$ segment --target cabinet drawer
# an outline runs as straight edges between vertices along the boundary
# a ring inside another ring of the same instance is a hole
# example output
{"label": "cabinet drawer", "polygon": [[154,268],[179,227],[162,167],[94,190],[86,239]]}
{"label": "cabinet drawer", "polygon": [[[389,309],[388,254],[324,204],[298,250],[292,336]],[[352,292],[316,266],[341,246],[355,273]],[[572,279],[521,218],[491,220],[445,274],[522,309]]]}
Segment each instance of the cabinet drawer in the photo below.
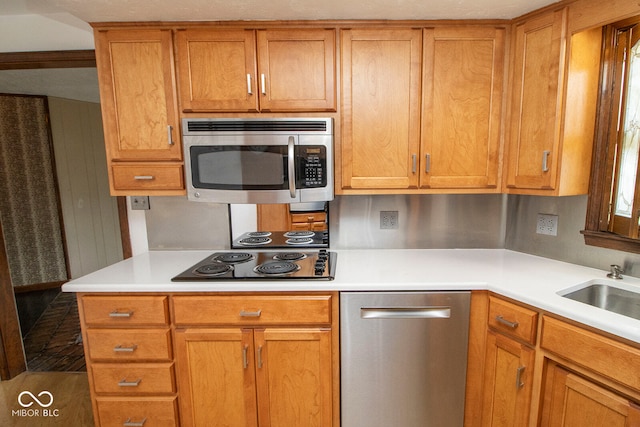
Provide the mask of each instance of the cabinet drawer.
{"label": "cabinet drawer", "polygon": [[166,361],[171,359],[171,350],[170,331],[166,329],[87,329],[87,346],[91,360],[122,361]]}
{"label": "cabinet drawer", "polygon": [[319,213],[315,212],[310,212],[308,213],[291,213],[291,221],[295,223],[307,223],[322,222],[326,221],[326,213],[322,212]]}
{"label": "cabinet drawer", "polygon": [[535,346],[537,330],[538,313],[534,311],[506,301],[491,296],[489,300],[489,312],[488,325],[495,330],[505,335],[521,340]]}
{"label": "cabinet drawer", "polygon": [[142,364],[138,363],[122,364],[95,363],[91,365],[94,389],[99,394],[124,394],[128,395],[145,394],[167,394],[175,392],[174,379],[173,364],[169,363],[159,364]]}
{"label": "cabinet drawer", "polygon": [[178,296],[173,297],[174,319],[176,325],[219,324],[239,325],[286,324],[304,325],[311,324],[329,324],[331,320],[331,295],[319,295],[317,296]]}
{"label": "cabinet drawer", "polygon": [[151,165],[139,164],[118,164],[112,166],[113,186],[115,190],[180,190],[184,189],[183,176],[183,169],[181,164],[155,164]]}
{"label": "cabinet drawer", "polygon": [[152,397],[142,398],[96,397],[97,413],[100,427],[123,427],[123,425],[139,425],[159,427],[174,427],[178,425],[176,397]]}
{"label": "cabinet drawer", "polygon": [[640,390],[640,349],[622,343],[548,316],[543,316],[542,320],[543,324],[541,342],[542,348],[609,378],[619,383],[630,387],[636,390]]}
{"label": "cabinet drawer", "polygon": [[168,298],[164,296],[84,296],[81,298],[83,309],[83,318],[86,325],[95,326],[116,326],[120,325],[131,326],[141,326],[146,325],[153,326],[168,325]]}

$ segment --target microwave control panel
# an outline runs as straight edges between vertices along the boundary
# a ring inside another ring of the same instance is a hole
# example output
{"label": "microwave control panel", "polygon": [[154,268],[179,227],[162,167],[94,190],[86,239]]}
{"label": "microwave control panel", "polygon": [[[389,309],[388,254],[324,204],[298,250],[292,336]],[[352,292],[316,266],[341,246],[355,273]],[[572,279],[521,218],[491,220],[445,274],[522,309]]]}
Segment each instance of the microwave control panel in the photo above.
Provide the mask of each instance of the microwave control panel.
{"label": "microwave control panel", "polygon": [[302,147],[303,152],[301,157],[303,173],[301,177],[303,181],[302,186],[305,188],[313,188],[326,186],[326,180],[325,171],[326,159],[325,148],[320,146],[313,147]]}

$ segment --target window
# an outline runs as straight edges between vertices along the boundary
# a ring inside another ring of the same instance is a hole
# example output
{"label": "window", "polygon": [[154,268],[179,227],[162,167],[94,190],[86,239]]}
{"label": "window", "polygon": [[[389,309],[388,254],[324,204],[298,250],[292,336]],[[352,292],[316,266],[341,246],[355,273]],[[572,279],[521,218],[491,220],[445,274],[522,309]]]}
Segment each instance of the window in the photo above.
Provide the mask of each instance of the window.
{"label": "window", "polygon": [[602,73],[594,155],[586,228],[583,233],[587,244],[640,253],[639,227],[640,207],[640,175],[638,171],[640,155],[640,17],[605,27],[602,61]]}

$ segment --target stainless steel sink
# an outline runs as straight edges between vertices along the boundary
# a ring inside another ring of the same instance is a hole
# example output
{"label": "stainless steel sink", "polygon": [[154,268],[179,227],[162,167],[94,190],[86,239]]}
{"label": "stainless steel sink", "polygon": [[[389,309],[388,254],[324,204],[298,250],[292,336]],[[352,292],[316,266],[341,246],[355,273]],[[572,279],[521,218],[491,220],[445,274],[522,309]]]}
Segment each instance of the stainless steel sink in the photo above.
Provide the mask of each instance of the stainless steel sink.
{"label": "stainless steel sink", "polygon": [[640,292],[635,292],[610,285],[605,283],[591,282],[586,286],[568,293],[564,294],[560,291],[560,295],[569,299],[580,302],[612,312],[640,320]]}

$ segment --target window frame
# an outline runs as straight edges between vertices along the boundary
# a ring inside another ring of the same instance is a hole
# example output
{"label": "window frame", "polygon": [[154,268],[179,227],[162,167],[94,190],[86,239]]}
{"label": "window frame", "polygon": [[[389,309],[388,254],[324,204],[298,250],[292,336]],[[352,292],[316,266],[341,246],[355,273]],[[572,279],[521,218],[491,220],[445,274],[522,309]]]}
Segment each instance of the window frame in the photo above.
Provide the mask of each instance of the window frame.
{"label": "window frame", "polygon": [[613,179],[613,172],[616,167],[615,154],[616,136],[610,137],[611,133],[616,131],[616,127],[612,121],[618,119],[617,104],[620,98],[620,94],[613,91],[616,69],[615,65],[616,33],[620,30],[638,24],[640,32],[640,16],[603,26],[603,43],[601,53],[602,62],[599,94],[597,108],[597,113],[587,211],[585,229],[581,231],[587,245],[636,253],[640,253],[640,240],[610,232],[609,216]]}

